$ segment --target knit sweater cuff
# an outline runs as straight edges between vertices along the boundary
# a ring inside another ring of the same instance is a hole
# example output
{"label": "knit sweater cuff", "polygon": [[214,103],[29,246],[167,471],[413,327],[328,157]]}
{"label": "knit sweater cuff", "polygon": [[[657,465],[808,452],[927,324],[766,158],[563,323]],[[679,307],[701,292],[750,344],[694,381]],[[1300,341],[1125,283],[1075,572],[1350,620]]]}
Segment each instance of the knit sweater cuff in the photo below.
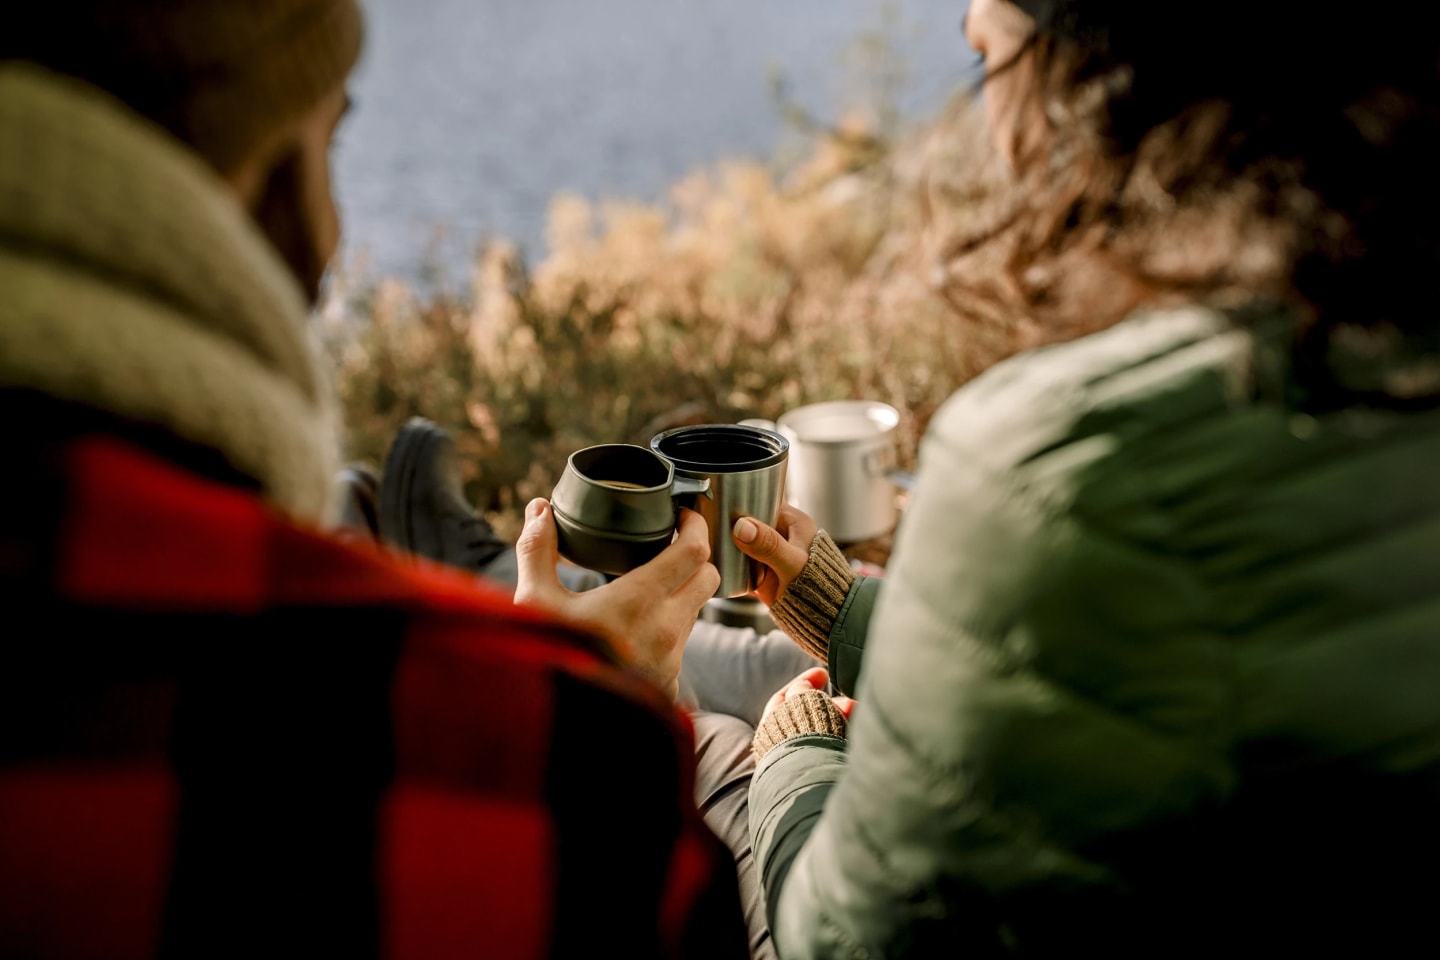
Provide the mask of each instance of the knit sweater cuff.
{"label": "knit sweater cuff", "polygon": [[770,613],[775,623],[803,649],[822,662],[827,661],[829,636],[855,577],[844,555],[825,531],[821,530],[813,537],[807,562],[801,572],[778,599]]}
{"label": "knit sweater cuff", "polygon": [[764,717],[756,730],[752,743],[752,748],[757,760],[762,759],[769,750],[784,740],[806,734],[827,734],[844,738],[848,722],[830,697],[821,690],[809,690],[789,697]]}

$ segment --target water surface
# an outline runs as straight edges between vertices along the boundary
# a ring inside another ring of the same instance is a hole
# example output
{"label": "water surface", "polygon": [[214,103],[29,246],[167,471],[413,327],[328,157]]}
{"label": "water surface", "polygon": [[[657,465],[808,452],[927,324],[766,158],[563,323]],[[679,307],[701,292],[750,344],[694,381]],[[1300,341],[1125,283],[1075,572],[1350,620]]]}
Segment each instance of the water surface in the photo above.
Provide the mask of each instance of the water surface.
{"label": "water surface", "polygon": [[[880,0],[367,0],[368,45],[351,87],[357,106],[342,128],[336,151],[336,185],[346,230],[345,259],[363,252],[375,273],[416,277],[439,227],[446,231],[435,252],[453,276],[486,237],[503,237],[518,242],[532,261],[544,252],[544,223],[549,200],[559,190],[591,197],[654,200],[687,172],[729,156],[773,159],[785,136],[766,78],[776,69],[789,79],[794,96],[822,119],[833,120],[853,84],[844,63],[858,36],[885,26]],[[891,0],[898,28],[889,31],[910,74],[901,106],[913,116],[935,110],[972,72],[974,60],[959,31],[964,0]]]}

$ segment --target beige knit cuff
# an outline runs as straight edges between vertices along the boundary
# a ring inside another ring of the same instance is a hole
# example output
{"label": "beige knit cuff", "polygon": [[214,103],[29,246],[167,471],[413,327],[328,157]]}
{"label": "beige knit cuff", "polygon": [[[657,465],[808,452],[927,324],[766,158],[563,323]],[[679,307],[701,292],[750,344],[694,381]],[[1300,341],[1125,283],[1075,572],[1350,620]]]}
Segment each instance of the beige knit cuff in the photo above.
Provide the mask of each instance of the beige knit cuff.
{"label": "beige knit cuff", "polygon": [[846,735],[847,720],[827,694],[819,690],[809,690],[789,697],[763,718],[753,738],[752,749],[758,761],[771,749],[784,740],[804,734],[826,734],[842,737]]}
{"label": "beige knit cuff", "polygon": [[822,662],[828,662],[828,638],[855,578],[846,558],[826,532],[822,530],[813,538],[807,563],[769,611],[774,622],[803,649]]}

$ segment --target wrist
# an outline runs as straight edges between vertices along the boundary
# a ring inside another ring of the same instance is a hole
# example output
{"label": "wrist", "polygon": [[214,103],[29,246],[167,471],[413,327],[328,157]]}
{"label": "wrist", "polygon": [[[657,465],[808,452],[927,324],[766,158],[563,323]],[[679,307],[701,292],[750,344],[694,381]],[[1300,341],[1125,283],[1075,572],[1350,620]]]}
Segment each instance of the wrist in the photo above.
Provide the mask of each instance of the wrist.
{"label": "wrist", "polygon": [[828,695],[819,690],[809,690],[788,697],[762,718],[752,741],[752,749],[758,761],[773,747],[790,738],[811,734],[822,734],[844,738],[847,730],[846,718]]}
{"label": "wrist", "polygon": [[800,646],[817,659],[827,661],[829,636],[854,580],[855,576],[842,552],[825,531],[821,530],[813,537],[806,565],[778,598],[769,612],[776,624]]}
{"label": "wrist", "polygon": [[672,664],[667,661],[658,663],[650,662],[632,662],[635,669],[645,680],[658,689],[672,702],[678,702],[680,690],[679,678],[680,668],[678,663]]}

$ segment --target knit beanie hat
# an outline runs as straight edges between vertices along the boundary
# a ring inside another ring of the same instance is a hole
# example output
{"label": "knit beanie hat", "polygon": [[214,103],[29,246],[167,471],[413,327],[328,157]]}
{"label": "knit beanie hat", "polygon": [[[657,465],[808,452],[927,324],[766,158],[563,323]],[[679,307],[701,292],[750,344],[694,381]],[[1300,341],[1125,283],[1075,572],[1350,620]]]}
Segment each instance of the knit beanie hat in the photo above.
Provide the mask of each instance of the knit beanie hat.
{"label": "knit beanie hat", "polygon": [[226,173],[271,132],[298,118],[341,84],[358,59],[362,38],[362,17],[354,0],[46,0],[9,19],[0,34],[0,60],[25,60],[93,84],[170,131]]}

